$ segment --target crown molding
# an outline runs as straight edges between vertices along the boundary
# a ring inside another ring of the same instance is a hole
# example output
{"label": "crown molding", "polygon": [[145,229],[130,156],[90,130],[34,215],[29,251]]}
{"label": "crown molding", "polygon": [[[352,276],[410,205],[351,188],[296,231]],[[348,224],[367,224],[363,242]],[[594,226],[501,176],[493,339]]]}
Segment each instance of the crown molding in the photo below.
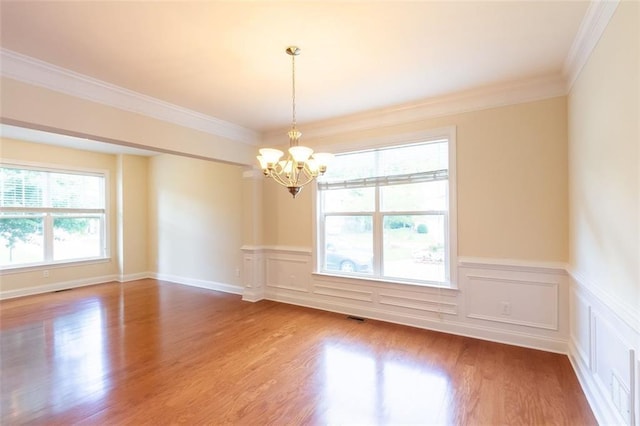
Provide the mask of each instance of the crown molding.
{"label": "crown molding", "polygon": [[220,137],[254,146],[258,145],[261,136],[256,132],[237,125],[129,90],[77,73],[65,69],[16,52],[0,48],[0,75],[26,83],[113,107],[123,110],[136,113],[189,128]]}
{"label": "crown molding", "polygon": [[619,3],[619,0],[594,0],[590,4],[586,12],[564,64],[563,71],[568,84],[567,89],[570,90],[597,44],[606,28]]}
{"label": "crown molding", "polygon": [[[566,95],[567,89],[565,80],[561,74],[555,74],[540,77],[484,87],[428,99],[420,102],[405,104],[399,106],[369,111],[327,120],[304,124],[298,126],[306,139],[320,138],[355,131],[362,131],[414,122],[444,116],[546,99]],[[265,133],[262,143],[268,145],[282,144],[286,129],[277,129]]]}

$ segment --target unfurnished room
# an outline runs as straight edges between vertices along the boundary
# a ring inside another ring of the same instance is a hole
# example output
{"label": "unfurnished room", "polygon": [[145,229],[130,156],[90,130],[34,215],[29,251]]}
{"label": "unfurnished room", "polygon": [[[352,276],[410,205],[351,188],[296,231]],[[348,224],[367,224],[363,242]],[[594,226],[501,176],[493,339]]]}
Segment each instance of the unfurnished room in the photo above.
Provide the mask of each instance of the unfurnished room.
{"label": "unfurnished room", "polygon": [[42,424],[155,425],[173,424],[292,425],[640,425],[640,2],[636,0],[550,1],[66,1],[0,0],[0,422],[4,425]]}

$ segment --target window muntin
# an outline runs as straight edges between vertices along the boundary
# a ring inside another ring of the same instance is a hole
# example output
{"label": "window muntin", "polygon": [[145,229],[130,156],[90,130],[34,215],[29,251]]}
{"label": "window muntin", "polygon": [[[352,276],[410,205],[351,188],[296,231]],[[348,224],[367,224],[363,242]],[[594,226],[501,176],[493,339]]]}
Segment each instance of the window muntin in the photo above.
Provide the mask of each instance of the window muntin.
{"label": "window muntin", "polygon": [[106,172],[85,172],[52,169],[14,164],[1,164],[0,169],[0,268],[8,268],[105,258],[107,254],[106,239]]}
{"label": "window muntin", "polygon": [[[431,142],[337,155],[331,168],[318,184],[318,263],[320,272],[439,285],[448,284],[450,280],[450,217],[449,140],[439,139]],[[350,270],[338,267],[334,261],[328,262],[326,258],[347,258],[355,256],[351,252],[365,252],[367,248],[371,254],[371,269]],[[371,224],[371,248],[361,247],[362,233],[353,233],[353,227],[337,226],[336,221],[354,217]]]}

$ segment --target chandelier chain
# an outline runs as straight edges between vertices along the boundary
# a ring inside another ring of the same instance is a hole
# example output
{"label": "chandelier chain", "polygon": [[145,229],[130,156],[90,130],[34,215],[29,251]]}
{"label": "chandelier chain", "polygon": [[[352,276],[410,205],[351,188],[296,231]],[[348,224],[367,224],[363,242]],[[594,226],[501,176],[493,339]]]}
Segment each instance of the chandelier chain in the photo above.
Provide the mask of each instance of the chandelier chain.
{"label": "chandelier chain", "polygon": [[292,62],[292,123],[293,129],[296,129],[296,89],[295,66],[295,54],[293,54],[292,56],[291,54]]}

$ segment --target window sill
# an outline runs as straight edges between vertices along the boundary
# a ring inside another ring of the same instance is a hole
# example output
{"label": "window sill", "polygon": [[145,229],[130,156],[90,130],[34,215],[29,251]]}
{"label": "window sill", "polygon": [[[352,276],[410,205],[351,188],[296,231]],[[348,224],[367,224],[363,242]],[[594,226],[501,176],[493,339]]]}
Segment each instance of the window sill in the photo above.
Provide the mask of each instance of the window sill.
{"label": "window sill", "polygon": [[434,289],[447,292],[458,293],[460,289],[453,283],[442,283],[442,284],[427,282],[420,282],[386,279],[379,278],[360,275],[351,275],[335,274],[324,272],[313,272],[312,275],[322,280],[333,280],[338,279],[360,284],[364,282],[369,282],[375,285],[387,285],[402,286],[406,288],[416,287]]}
{"label": "window sill", "polygon": [[111,261],[110,257],[96,258],[80,260],[63,261],[48,263],[34,264],[22,266],[12,266],[0,268],[0,276],[3,275],[15,274],[52,269],[71,267],[82,266],[94,264],[106,263]]}

